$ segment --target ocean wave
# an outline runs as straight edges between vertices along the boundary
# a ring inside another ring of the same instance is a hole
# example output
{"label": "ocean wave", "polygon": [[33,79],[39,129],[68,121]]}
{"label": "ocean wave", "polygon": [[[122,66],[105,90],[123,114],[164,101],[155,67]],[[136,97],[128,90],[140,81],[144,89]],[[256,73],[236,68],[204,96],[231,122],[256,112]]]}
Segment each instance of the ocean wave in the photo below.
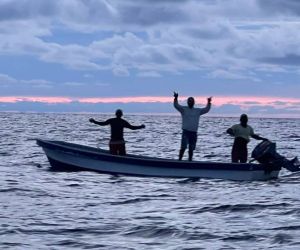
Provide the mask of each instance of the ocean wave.
{"label": "ocean wave", "polygon": [[214,213],[233,212],[254,212],[258,210],[262,210],[271,208],[275,208],[277,209],[289,207],[290,205],[286,203],[279,203],[275,204],[241,204],[229,205],[225,205],[205,207],[191,211],[192,214],[206,213],[207,212]]}

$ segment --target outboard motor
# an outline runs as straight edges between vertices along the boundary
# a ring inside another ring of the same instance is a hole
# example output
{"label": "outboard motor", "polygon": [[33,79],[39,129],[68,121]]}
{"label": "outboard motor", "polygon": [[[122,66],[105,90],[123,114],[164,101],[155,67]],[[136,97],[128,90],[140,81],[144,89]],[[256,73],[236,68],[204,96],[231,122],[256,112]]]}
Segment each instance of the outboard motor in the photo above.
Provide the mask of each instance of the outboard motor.
{"label": "outboard motor", "polygon": [[293,160],[289,160],[282,156],[276,152],[276,143],[274,143],[270,141],[263,141],[256,146],[252,152],[252,153],[251,157],[258,161],[258,162],[271,168],[273,167],[277,168],[279,167],[283,167],[287,169],[292,172],[300,171],[300,164],[298,159],[296,156]]}

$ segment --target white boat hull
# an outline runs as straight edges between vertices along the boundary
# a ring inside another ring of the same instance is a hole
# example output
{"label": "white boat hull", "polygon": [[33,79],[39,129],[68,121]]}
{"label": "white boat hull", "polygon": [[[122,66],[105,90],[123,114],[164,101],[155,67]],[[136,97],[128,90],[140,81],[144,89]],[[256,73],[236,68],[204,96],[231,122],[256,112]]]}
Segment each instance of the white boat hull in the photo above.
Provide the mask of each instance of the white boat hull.
{"label": "white boat hull", "polygon": [[[131,156],[113,156],[102,150],[98,153],[96,149],[84,146],[78,145],[79,148],[71,148],[74,144],[68,144],[61,142],[39,141],[50,162],[51,166],[55,168],[60,168],[90,170],[106,173],[115,174],[158,177],[191,178],[211,178],[246,181],[261,180],[265,180],[277,178],[279,173],[280,169],[276,169],[271,171],[262,167],[258,164],[238,164],[228,163],[206,162],[188,162],[147,157]],[[56,143],[64,143],[63,144],[53,145]]]}

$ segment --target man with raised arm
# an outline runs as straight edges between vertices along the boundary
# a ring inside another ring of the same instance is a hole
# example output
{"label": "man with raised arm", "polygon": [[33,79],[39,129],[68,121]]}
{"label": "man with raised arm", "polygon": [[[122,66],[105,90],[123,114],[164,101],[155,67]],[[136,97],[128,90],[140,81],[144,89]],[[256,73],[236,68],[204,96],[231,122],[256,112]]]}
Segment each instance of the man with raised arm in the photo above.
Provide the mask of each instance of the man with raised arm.
{"label": "man with raised arm", "polygon": [[193,153],[195,149],[197,140],[197,133],[199,122],[200,116],[209,112],[211,105],[212,97],[207,98],[207,103],[206,107],[202,108],[194,108],[195,102],[194,97],[188,97],[187,102],[188,106],[183,106],[178,103],[178,93],[174,92],[174,101],[173,103],[175,108],[181,113],[182,119],[182,132],[181,147],[179,153],[179,160],[182,160],[185,151],[188,145],[189,147],[188,157],[189,161],[192,161]]}
{"label": "man with raised arm", "polygon": [[115,118],[111,118],[103,122],[97,121],[92,118],[89,119],[90,122],[101,126],[110,125],[111,127],[111,138],[109,144],[110,153],[116,155],[126,155],[125,141],[123,136],[124,128],[128,128],[132,130],[142,129],[146,126],[143,124],[139,126],[134,126],[125,120],[121,118],[123,114],[122,110],[118,109],[115,113],[116,117]]}

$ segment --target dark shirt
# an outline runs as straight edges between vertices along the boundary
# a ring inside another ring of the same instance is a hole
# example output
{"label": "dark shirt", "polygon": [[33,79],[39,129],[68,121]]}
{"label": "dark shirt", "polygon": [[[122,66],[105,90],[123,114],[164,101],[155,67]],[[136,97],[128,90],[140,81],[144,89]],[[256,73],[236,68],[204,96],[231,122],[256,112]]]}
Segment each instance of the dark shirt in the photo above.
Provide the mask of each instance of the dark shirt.
{"label": "dark shirt", "polygon": [[135,129],[137,129],[141,127],[139,126],[133,126],[130,124],[125,120],[121,118],[111,118],[107,120],[104,122],[100,124],[103,125],[110,125],[111,127],[111,141],[120,141],[124,140],[123,136],[124,128]]}

